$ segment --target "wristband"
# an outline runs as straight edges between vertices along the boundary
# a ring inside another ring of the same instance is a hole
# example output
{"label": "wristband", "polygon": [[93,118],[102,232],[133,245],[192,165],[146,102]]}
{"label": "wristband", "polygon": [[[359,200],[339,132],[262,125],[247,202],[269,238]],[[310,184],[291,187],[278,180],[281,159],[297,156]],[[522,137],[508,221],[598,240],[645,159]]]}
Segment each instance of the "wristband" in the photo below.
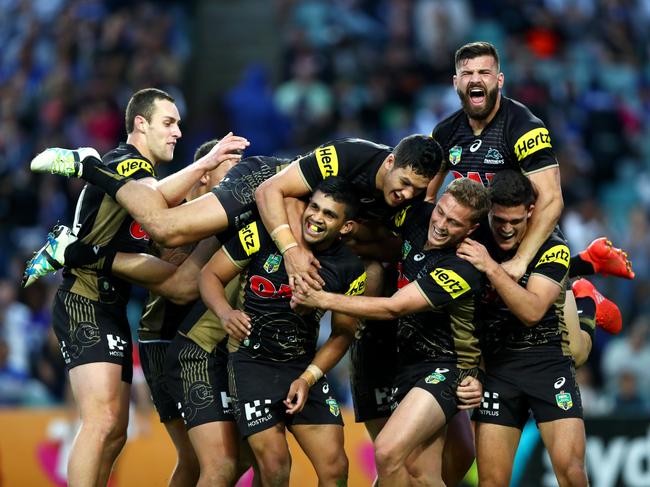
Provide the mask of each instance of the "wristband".
{"label": "wristband", "polygon": [[273,240],[275,240],[276,234],[283,229],[288,228],[286,229],[290,229],[290,225],[288,224],[281,224],[271,231],[270,235]]}
{"label": "wristband", "polygon": [[272,231],[272,238],[282,255],[290,248],[294,247],[298,245],[290,228],[289,224],[281,224]]}
{"label": "wristband", "polygon": [[313,386],[319,379],[323,377],[324,374],[320,368],[314,364],[310,364],[307,368],[301,375],[300,377],[304,379],[307,383],[309,387]]}
{"label": "wristband", "polygon": [[283,248],[281,248],[279,249],[281,254],[284,255],[286,251],[292,248],[297,247],[298,247],[298,243],[297,242],[293,242],[291,243],[290,243]]}

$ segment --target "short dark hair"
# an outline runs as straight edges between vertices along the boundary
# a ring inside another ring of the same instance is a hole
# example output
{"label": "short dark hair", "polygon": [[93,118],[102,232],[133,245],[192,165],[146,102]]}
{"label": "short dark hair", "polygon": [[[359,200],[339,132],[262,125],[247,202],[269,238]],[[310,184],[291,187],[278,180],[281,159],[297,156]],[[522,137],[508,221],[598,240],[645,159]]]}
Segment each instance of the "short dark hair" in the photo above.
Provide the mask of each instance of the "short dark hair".
{"label": "short dark hair", "polygon": [[344,204],[344,213],[347,220],[352,219],[357,215],[359,208],[359,200],[355,193],[353,185],[343,177],[339,176],[330,176],[317,184],[312,193],[319,191],[325,195],[332,198],[335,202]]}
{"label": "short dark hair", "polygon": [[139,115],[144,117],[150,123],[153,112],[155,101],[160,99],[167,100],[173,103],[175,102],[174,98],[165,91],[155,88],[145,88],[134,93],[128,103],[125,114],[125,122],[127,134],[133,133],[134,127],[134,118]]}
{"label": "short dark hair", "polygon": [[529,178],[519,171],[508,169],[496,173],[492,179],[489,186],[489,194],[491,203],[500,205],[506,207],[515,207],[523,204],[527,208],[536,201],[537,194]]}
{"label": "short dark hair", "polygon": [[443,194],[447,193],[454,197],[460,204],[473,210],[472,215],[472,224],[480,222],[488,213],[490,206],[490,201],[487,188],[484,187],[482,183],[473,180],[469,178],[463,177],[454,180],[448,185]]}
{"label": "short dark hair", "polygon": [[455,54],[455,66],[457,69],[461,61],[487,55],[492,57],[495,59],[498,71],[500,62],[498,51],[494,45],[485,41],[478,41],[465,44],[458,49]]}
{"label": "short dark hair", "polygon": [[418,175],[428,178],[433,178],[440,169],[443,158],[443,151],[439,143],[429,135],[414,134],[406,137],[401,140],[393,150],[393,154],[395,159],[394,168],[409,167]]}
{"label": "short dark hair", "polygon": [[212,148],[221,140],[219,139],[212,139],[204,143],[195,150],[193,161],[196,161],[209,153]]}

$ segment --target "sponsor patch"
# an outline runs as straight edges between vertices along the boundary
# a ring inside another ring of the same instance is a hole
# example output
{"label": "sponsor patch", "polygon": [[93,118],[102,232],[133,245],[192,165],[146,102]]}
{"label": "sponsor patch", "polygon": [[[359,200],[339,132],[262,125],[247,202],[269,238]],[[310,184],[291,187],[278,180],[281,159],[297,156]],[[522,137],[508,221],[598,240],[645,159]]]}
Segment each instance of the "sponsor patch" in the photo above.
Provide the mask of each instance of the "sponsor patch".
{"label": "sponsor patch", "polygon": [[404,223],[406,216],[407,213],[411,206],[411,204],[398,212],[394,217],[394,224],[397,228],[401,227]]}
{"label": "sponsor patch", "polygon": [[425,378],[425,382],[428,384],[437,384],[446,380],[446,378],[442,373],[436,372],[434,372]]}
{"label": "sponsor patch", "polygon": [[244,250],[249,257],[260,250],[260,239],[258,230],[257,226],[257,222],[252,222],[243,228],[238,232],[240,241]]}
{"label": "sponsor patch", "polygon": [[276,272],[279,268],[282,260],[282,255],[277,253],[269,255],[263,267],[267,273],[272,273]]}
{"label": "sponsor patch", "polygon": [[542,127],[529,131],[519,138],[515,144],[514,149],[518,161],[522,160],[528,156],[542,149],[552,147],[551,142],[550,135],[547,129]]}
{"label": "sponsor patch", "polygon": [[441,268],[435,268],[430,274],[434,281],[454,299],[455,299],[471,289],[470,285],[459,275],[452,270]]}
{"label": "sponsor patch", "polygon": [[348,295],[361,295],[365,292],[367,276],[365,270],[360,276],[351,283],[349,288],[345,294]]}
{"label": "sponsor patch", "polygon": [[129,230],[130,234],[134,239],[141,240],[150,241],[150,236],[144,229],[141,224],[134,220],[130,225]]}
{"label": "sponsor patch", "polygon": [[453,146],[449,151],[449,162],[453,165],[455,165],[459,163],[461,159],[462,150],[462,146]]}
{"label": "sponsor patch", "polygon": [[412,247],[411,243],[407,240],[403,240],[402,251],[402,260],[405,260],[406,258],[409,254],[412,248]]}
{"label": "sponsor patch", "polygon": [[572,397],[570,393],[561,392],[555,395],[556,403],[560,408],[566,411],[570,409],[573,405]]}
{"label": "sponsor patch", "polygon": [[123,161],[118,164],[116,170],[120,175],[125,176],[129,176],[135,173],[140,170],[143,170],[155,176],[154,166],[149,162],[145,160],[139,159],[128,159]]}
{"label": "sponsor patch", "polygon": [[318,165],[323,178],[324,179],[330,176],[334,176],[338,175],[339,166],[337,153],[335,147],[330,145],[316,150],[315,154]]}
{"label": "sponsor patch", "polygon": [[537,263],[535,267],[539,267],[540,265],[552,263],[557,263],[564,266],[568,269],[570,260],[570,251],[567,246],[563,245],[556,245],[545,252],[542,256]]}
{"label": "sponsor patch", "polygon": [[340,414],[340,408],[335,398],[330,397],[325,401],[329,408],[330,413],[337,418]]}

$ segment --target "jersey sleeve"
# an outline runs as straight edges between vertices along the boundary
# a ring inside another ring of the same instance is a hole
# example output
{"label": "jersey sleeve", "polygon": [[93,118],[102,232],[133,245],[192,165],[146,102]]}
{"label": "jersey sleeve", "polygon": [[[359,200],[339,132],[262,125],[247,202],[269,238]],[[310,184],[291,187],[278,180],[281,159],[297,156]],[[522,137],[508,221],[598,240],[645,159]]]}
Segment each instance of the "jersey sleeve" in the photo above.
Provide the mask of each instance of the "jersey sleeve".
{"label": "jersey sleeve", "polygon": [[540,119],[536,117],[525,107],[519,104],[514,104],[509,125],[509,143],[515,159],[521,168],[524,174],[528,175],[548,168],[558,166],[558,162],[553,150],[551,138],[548,130]]}
{"label": "jersey sleeve", "polygon": [[224,243],[222,248],[231,261],[239,268],[242,269],[246,267],[250,261],[253,255],[260,251],[265,230],[261,221],[254,221],[240,230],[231,238]]}
{"label": "jersey sleeve", "polygon": [[434,269],[424,276],[414,281],[425,298],[433,308],[438,308],[443,307],[462,298],[466,298],[473,295],[480,290],[481,278],[480,272],[469,263],[459,258],[454,255],[439,261]]}
{"label": "jersey sleeve", "polygon": [[110,168],[111,167],[119,174],[126,177],[130,177],[134,179],[141,179],[149,177],[156,177],[155,169],[153,164],[145,159],[137,157],[133,157],[117,162],[109,163]]}
{"label": "jersey sleeve", "polygon": [[535,263],[530,275],[541,275],[561,285],[568,274],[570,259],[570,251],[566,243],[559,239],[552,239],[544,244],[533,261]]}
{"label": "jersey sleeve", "polygon": [[346,176],[348,172],[347,170],[348,162],[354,155],[350,152],[354,150],[353,142],[346,140],[341,141],[335,141],[326,143],[298,160],[299,168],[304,181],[311,191],[321,181],[330,176]]}

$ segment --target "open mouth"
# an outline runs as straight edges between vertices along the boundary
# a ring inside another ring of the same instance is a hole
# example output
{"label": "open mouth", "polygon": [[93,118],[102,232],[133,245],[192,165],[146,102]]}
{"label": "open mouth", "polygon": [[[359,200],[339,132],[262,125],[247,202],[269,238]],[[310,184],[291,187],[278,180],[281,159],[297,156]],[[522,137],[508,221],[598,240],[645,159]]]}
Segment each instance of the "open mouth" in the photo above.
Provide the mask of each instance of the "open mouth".
{"label": "open mouth", "polygon": [[474,87],[470,88],[468,92],[471,103],[475,105],[481,105],[485,100],[485,90],[481,87]]}
{"label": "open mouth", "polygon": [[325,231],[325,228],[314,223],[308,220],[305,224],[305,229],[307,234],[314,236],[317,236],[321,234]]}

